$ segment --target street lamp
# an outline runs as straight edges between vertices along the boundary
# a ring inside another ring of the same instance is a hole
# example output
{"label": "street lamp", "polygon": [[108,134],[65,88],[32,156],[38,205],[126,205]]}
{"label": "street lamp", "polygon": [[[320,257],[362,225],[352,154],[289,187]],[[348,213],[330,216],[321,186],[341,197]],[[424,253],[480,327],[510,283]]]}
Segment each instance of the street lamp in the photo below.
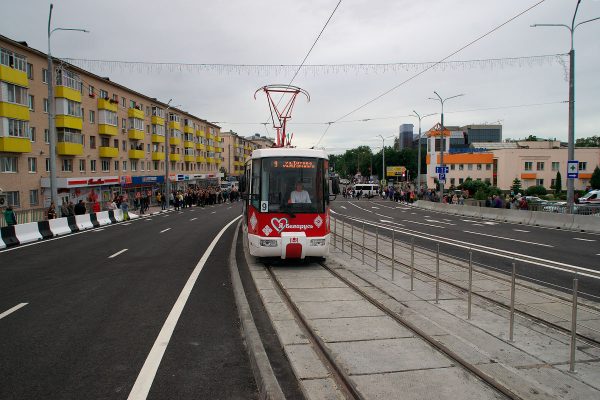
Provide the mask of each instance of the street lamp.
{"label": "street lamp", "polygon": [[[434,90],[434,94],[438,97],[436,98],[428,98],[431,100],[439,101],[441,104],[441,112],[440,135],[440,147],[441,153],[440,162],[440,166],[444,168],[444,159],[445,139],[443,134],[444,130],[444,104],[447,100],[458,97],[464,96],[464,94],[460,94],[448,97],[444,99]],[[440,203],[443,197],[444,191],[444,181],[440,180]]]}
{"label": "street lamp", "polygon": [[58,207],[57,181],[56,170],[56,144],[57,140],[56,136],[54,118],[54,105],[53,82],[54,78],[53,69],[53,62],[51,54],[51,35],[56,31],[75,31],[89,33],[89,30],[74,28],[51,28],[51,19],[53,7],[53,4],[50,4],[48,24],[48,50],[47,55],[48,71],[47,75],[48,91],[48,126],[49,142],[50,164],[50,185],[51,201]]}
{"label": "street lamp", "polygon": [[380,180],[380,182],[382,182],[386,180],[385,170],[385,147],[384,140],[390,138],[395,137],[394,134],[384,138],[381,134],[377,136],[382,139],[382,177]]}
{"label": "street lamp", "polygon": [[174,108],[181,107],[181,105],[173,106],[175,107],[170,106],[172,99],[168,99],[167,106],[165,110],[166,123],[165,132],[165,190],[165,194],[167,197],[166,202],[166,206],[168,210],[170,207],[170,190],[169,167],[170,163],[169,156],[170,147],[169,126],[169,116],[168,111],[170,108]]}
{"label": "street lamp", "polygon": [[426,118],[426,117],[435,115],[437,113],[432,113],[421,116],[414,109],[413,111],[414,115],[419,121],[418,145],[418,159],[417,166],[418,170],[417,179],[418,185],[418,189],[420,189],[422,184],[421,179],[421,123],[422,119]]}
{"label": "street lamp", "polygon": [[[575,61],[574,38],[575,29],[580,25],[600,19],[600,17],[598,17],[583,21],[575,25],[575,19],[581,0],[578,0],[572,20],[571,26],[564,24],[535,24],[530,27],[565,27],[570,31],[571,41],[571,46],[569,54],[570,65],[569,72],[569,98],[568,143],[568,160],[574,160],[574,137],[575,135],[574,128],[575,108],[574,110],[575,94]],[[567,175],[567,204],[569,212],[573,213],[574,195],[574,178],[570,178],[568,173]]]}

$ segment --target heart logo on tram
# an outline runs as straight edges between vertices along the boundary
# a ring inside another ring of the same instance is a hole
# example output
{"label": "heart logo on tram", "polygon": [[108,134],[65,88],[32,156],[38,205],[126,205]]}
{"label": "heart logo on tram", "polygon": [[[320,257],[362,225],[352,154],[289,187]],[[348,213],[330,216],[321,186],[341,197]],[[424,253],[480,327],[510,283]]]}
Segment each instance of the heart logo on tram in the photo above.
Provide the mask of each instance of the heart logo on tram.
{"label": "heart logo on tram", "polygon": [[272,218],[271,223],[274,228],[280,233],[282,232],[288,223],[288,220],[285,218]]}

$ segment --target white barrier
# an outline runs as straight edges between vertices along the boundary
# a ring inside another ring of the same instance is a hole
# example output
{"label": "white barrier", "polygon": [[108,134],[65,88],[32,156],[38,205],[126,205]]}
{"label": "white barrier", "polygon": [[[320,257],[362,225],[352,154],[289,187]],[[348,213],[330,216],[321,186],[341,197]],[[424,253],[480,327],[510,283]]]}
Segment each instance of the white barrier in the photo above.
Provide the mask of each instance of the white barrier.
{"label": "white barrier", "polygon": [[1,235],[0,238],[0,249],[2,249],[6,248],[6,244],[3,241]]}
{"label": "white barrier", "polygon": [[53,219],[49,220],[50,229],[54,235],[54,236],[58,236],[71,233],[71,230],[68,224],[67,219],[68,218],[60,218],[56,219]]}
{"label": "white barrier", "polygon": [[571,229],[584,231],[589,232],[593,232],[600,233],[600,217],[596,216],[582,215],[573,215],[573,224]]}
{"label": "white barrier", "polygon": [[118,209],[114,210],[114,216],[117,222],[122,222],[124,219],[123,212],[121,209]]}
{"label": "white barrier", "polygon": [[76,224],[79,229],[80,230],[84,230],[93,228],[93,224],[91,221],[90,214],[84,214],[82,215],[76,215],[75,218]]}
{"label": "white barrier", "polygon": [[570,229],[573,225],[574,215],[570,214],[566,214],[554,213],[539,211],[532,211],[532,219],[530,220],[530,224],[545,227],[553,228]]}
{"label": "white barrier", "polygon": [[521,224],[525,224],[525,225],[529,224],[532,218],[532,211],[524,210],[508,210],[511,211],[508,215],[506,221],[509,222]]}
{"label": "white barrier", "polygon": [[37,222],[29,222],[31,223],[20,224],[14,225],[15,231],[15,235],[19,241],[20,244],[23,244],[37,241],[43,238],[39,231]]}
{"label": "white barrier", "polygon": [[96,213],[96,217],[98,222],[100,225],[100,226],[109,225],[111,224],[111,221],[109,217],[108,211],[104,211],[102,212]]}

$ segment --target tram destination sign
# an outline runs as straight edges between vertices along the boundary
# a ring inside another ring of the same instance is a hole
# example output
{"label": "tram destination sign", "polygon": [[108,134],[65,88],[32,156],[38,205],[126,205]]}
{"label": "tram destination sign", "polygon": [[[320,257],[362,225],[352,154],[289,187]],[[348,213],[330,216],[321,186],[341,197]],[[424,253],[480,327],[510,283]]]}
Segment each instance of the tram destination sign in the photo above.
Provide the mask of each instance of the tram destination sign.
{"label": "tram destination sign", "polygon": [[309,160],[272,160],[272,168],[291,169],[316,169],[316,162]]}

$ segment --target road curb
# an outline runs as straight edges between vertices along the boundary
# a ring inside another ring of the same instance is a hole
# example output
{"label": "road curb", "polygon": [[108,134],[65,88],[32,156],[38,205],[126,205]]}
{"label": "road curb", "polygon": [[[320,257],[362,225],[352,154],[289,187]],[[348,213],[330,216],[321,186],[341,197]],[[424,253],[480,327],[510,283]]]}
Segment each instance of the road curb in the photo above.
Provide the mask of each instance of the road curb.
{"label": "road curb", "polygon": [[236,225],[233,241],[231,246],[229,263],[233,290],[241,324],[241,332],[249,357],[255,379],[259,392],[259,399],[284,400],[286,399],[273,371],[262,342],[253,318],[237,266],[236,253],[237,239],[240,227],[241,221]]}

